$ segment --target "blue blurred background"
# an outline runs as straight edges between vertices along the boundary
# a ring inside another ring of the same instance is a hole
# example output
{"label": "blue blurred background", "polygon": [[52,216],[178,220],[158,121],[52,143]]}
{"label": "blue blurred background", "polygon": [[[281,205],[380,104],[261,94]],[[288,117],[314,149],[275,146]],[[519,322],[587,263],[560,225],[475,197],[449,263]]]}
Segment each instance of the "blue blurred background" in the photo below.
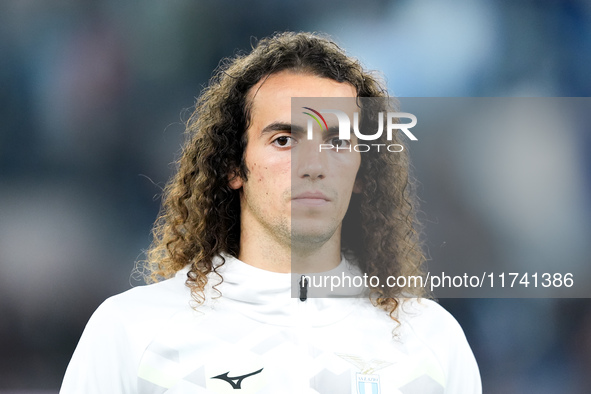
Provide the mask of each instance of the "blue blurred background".
{"label": "blue blurred background", "polygon": [[[172,163],[182,143],[183,121],[220,59],[250,48],[252,37],[263,37],[284,29],[327,32],[368,67],[384,72],[392,93],[398,96],[589,96],[591,92],[591,2],[564,0],[528,1],[459,0],[455,1],[313,1],[145,0],[141,1],[7,0],[0,2],[0,392],[56,393],[68,361],[91,313],[106,298],[140,283],[129,277],[135,263],[150,243],[150,227],[158,212],[160,190],[173,170]],[[458,143],[441,135],[414,157],[429,253],[433,259],[466,263],[482,258],[494,264],[542,259],[549,268],[574,259],[589,264],[591,204],[591,132],[565,133],[558,127],[553,135],[488,135]],[[456,316],[465,330],[480,366],[485,393],[591,393],[591,302],[587,299],[444,299],[440,302]],[[496,156],[478,154],[480,146],[515,142]],[[531,183],[511,182],[512,171],[521,171]],[[555,184],[555,193],[539,193],[548,182]]]}

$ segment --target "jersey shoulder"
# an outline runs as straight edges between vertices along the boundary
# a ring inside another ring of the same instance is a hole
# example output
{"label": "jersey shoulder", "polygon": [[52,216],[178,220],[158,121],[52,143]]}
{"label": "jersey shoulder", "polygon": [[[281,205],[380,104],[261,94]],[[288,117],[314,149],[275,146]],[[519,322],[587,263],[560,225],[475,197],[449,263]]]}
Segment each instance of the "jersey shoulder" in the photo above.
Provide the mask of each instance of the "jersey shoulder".
{"label": "jersey shoulder", "polygon": [[185,280],[182,275],[177,274],[175,277],[156,283],[135,287],[126,291],[108,298],[99,308],[103,308],[115,313],[119,312],[125,316],[128,315],[138,317],[142,314],[153,315],[159,315],[181,308],[189,307],[191,296],[191,291],[185,284]]}
{"label": "jersey shoulder", "polygon": [[173,278],[154,284],[134,288],[109,298],[102,303],[93,314],[86,326],[66,371],[60,394],[78,393],[97,394],[105,393],[120,394],[136,392],[137,371],[142,355],[152,339],[173,315],[191,310],[190,301],[190,290],[185,286],[183,277],[178,275]]}
{"label": "jersey shoulder", "polygon": [[399,312],[399,320],[405,336],[421,342],[426,346],[437,360],[446,376],[446,392],[461,393],[482,393],[480,375],[476,361],[461,326],[451,314],[435,301],[424,299],[413,299],[402,302]]}
{"label": "jersey shoulder", "polygon": [[460,325],[454,317],[443,307],[438,303],[429,299],[416,299],[408,299],[402,302],[399,307],[399,318],[402,323],[406,323],[418,335],[426,339],[436,337],[447,334],[460,334],[464,337],[463,331]]}
{"label": "jersey shoulder", "polygon": [[141,351],[158,331],[173,315],[181,313],[192,313],[190,289],[186,287],[182,278],[178,276],[158,283],[136,287],[108,298],[96,309],[86,326],[81,341],[88,340],[95,343],[115,343],[119,342],[126,343],[126,347],[131,347],[136,351]]}

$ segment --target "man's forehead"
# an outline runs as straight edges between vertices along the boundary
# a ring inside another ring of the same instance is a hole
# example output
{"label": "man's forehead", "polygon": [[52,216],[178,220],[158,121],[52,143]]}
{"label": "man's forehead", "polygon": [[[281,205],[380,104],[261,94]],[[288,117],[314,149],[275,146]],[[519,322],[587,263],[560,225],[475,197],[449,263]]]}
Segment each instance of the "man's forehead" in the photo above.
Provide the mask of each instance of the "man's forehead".
{"label": "man's forehead", "polygon": [[[285,131],[292,130],[297,127],[304,129],[307,127],[309,118],[304,112],[314,114],[316,107],[320,110],[329,108],[340,109],[351,115],[357,108],[356,90],[352,85],[309,74],[290,71],[282,71],[265,77],[249,90],[250,104],[250,121],[249,134],[254,132],[261,137],[266,134],[262,131],[272,124],[283,124],[292,126],[285,127]],[[324,127],[332,128],[338,125],[337,117],[328,115],[323,121]],[[305,101],[303,107],[312,108],[314,111],[292,105],[295,99]]]}

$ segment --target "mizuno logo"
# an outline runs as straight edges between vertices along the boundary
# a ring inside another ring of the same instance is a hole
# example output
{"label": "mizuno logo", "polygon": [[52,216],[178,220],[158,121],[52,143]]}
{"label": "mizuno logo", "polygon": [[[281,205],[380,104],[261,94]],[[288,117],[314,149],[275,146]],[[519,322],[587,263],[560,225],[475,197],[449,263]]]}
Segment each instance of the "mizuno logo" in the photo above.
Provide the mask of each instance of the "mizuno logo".
{"label": "mizuno logo", "polygon": [[210,378],[212,379],[219,379],[228,382],[233,388],[234,389],[241,389],[241,385],[243,380],[248,377],[255,375],[261,372],[264,368],[262,368],[254,372],[239,376],[233,377],[229,377],[228,375],[229,371],[223,374],[216,376]]}

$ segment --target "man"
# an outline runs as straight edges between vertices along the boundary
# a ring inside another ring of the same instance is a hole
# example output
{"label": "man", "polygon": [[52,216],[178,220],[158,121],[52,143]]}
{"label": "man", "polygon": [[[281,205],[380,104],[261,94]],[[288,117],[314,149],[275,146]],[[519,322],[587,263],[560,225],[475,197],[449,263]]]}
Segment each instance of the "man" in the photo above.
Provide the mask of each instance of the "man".
{"label": "man", "polygon": [[[410,286],[396,289],[372,286],[358,298],[341,297],[361,295],[357,289],[350,288],[315,299],[309,281],[316,275],[351,277],[363,275],[420,275],[424,257],[419,246],[414,221],[406,152],[362,154],[348,147],[358,141],[340,139],[334,118],[309,136],[303,120],[292,115],[292,97],[338,98],[346,100],[344,111],[354,111],[358,98],[388,96],[378,81],[331,41],[313,34],[284,33],[260,41],[250,54],[238,57],[220,69],[200,98],[187,125],[188,138],[176,173],[165,189],[163,208],[154,229],[154,243],[148,254],[147,267],[155,284],[134,289],[106,300],[90,319],[66,373],[61,393],[230,393],[343,393],[481,393],[479,372],[462,330],[452,316],[432,301],[415,299],[424,295],[424,289]],[[296,298],[292,297],[292,271],[310,277],[299,280]],[[334,149],[318,150],[319,144],[332,145]],[[392,142],[403,143],[399,135]]]}

